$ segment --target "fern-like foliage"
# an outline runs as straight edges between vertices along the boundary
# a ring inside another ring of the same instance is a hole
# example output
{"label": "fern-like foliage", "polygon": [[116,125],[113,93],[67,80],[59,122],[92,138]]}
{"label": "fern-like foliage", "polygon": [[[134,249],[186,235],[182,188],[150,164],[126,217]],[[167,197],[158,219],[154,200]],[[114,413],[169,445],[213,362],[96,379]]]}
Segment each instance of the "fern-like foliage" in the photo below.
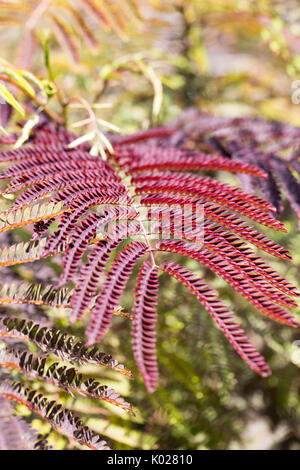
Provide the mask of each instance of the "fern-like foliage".
{"label": "fern-like foliage", "polygon": [[[0,317],[0,338],[4,340],[16,340],[37,345],[41,351],[39,354],[28,351],[30,350],[7,347],[0,349],[0,367],[6,370],[13,370],[30,380],[41,380],[58,388],[73,396],[77,394],[109,403],[133,415],[132,405],[126,401],[114,389],[103,384],[93,377],[85,377],[76,366],[83,364],[95,364],[106,367],[125,375],[132,376],[131,372],[126,369],[109,355],[99,351],[96,347],[88,348],[79,340],[74,337],[53,328],[43,327],[31,321],[9,316],[10,317]],[[82,423],[80,419],[55,400],[48,399],[41,393],[22,382],[16,382],[6,378],[0,384],[0,398],[23,404],[50,423],[55,430],[78,442],[80,445],[87,446],[95,450],[109,449],[107,443],[97,434]],[[11,431],[17,440],[17,432],[25,431],[23,439],[27,439],[32,448],[41,448],[46,445],[42,439],[33,439],[27,429],[26,422],[22,428],[20,423],[16,418],[11,420]],[[1,421],[2,417],[0,413],[0,443],[2,436]],[[20,438],[20,445],[24,442]],[[53,359],[53,354],[57,359]]]}
{"label": "fern-like foliage", "polygon": [[41,28],[47,27],[52,31],[53,36],[60,46],[75,63],[79,61],[79,39],[90,48],[95,48],[99,45],[96,30],[100,28],[106,32],[112,31],[125,40],[129,24],[137,24],[140,16],[137,0],[127,0],[123,1],[115,0],[87,0],[63,1],[59,0],[25,1],[14,0],[13,2],[0,2],[0,15],[2,27],[8,25],[12,28],[14,26],[23,28],[25,32],[21,42],[20,59],[26,60],[27,66],[36,49],[38,41],[38,34]]}
{"label": "fern-like foliage", "polygon": [[19,417],[14,415],[14,410],[7,398],[0,397],[0,450],[51,450],[51,449],[46,440],[37,434],[28,423]]}
{"label": "fern-like foliage", "polygon": [[203,148],[210,151],[216,151],[231,162],[236,161],[247,162],[256,166],[266,172],[268,178],[264,179],[249,175],[239,175],[245,190],[252,193],[262,194],[276,209],[275,215],[279,216],[283,209],[283,193],[300,221],[300,184],[299,179],[300,169],[299,156],[300,128],[276,121],[267,121],[257,118],[241,118],[235,119],[210,115],[194,110],[190,110],[185,113],[185,119],[180,118],[174,127],[175,131],[170,139],[169,144],[184,148]]}
{"label": "fern-like foliage", "polygon": [[24,352],[12,350],[4,350],[0,352],[0,365],[4,367],[16,369],[31,376],[40,378],[61,388],[71,394],[77,393],[108,402],[127,410],[131,410],[130,405],[119,397],[121,396],[113,390],[91,378],[86,379],[73,367],[62,366],[58,361],[47,365],[47,357],[32,354],[26,351]]}
{"label": "fern-like foliage", "polygon": [[32,321],[28,321],[9,316],[0,318],[0,337],[5,338],[16,338],[23,341],[30,341],[36,344],[44,353],[51,352],[61,360],[72,363],[85,364],[95,364],[104,366],[128,376],[132,377],[131,372],[126,369],[123,365],[112,359],[112,356],[99,351],[97,347],[88,348],[79,340],[73,336],[63,332],[54,328],[42,327]]}
{"label": "fern-like foliage", "polygon": [[87,427],[82,424],[81,420],[70,411],[66,409],[60,404],[49,400],[41,394],[28,388],[23,383],[6,380],[0,384],[0,394],[1,396],[17,403],[21,403],[46,420],[58,431],[75,440],[80,444],[88,447],[94,450],[108,450],[109,448],[106,442],[100,438],[101,437]]}
{"label": "fern-like foliage", "polygon": [[155,325],[157,317],[156,308],[158,297],[158,269],[147,261],[142,265],[139,273],[136,290],[136,299],[134,307],[134,318],[132,331],[133,335],[133,345],[134,355],[138,366],[144,378],[147,387],[149,391],[153,391],[156,387],[158,382],[158,368],[156,356],[155,341],[156,343]]}
{"label": "fern-like foliage", "polygon": [[[37,127],[28,144],[19,149],[5,150],[0,157],[2,162],[16,161],[13,165],[6,167],[0,177],[11,180],[5,192],[18,194],[11,207],[3,215],[2,231],[33,222],[33,236],[31,241],[2,249],[0,263],[4,266],[38,259],[59,253],[63,254],[63,271],[55,289],[61,290],[68,284],[73,289],[67,302],[72,308],[70,322],[75,321],[91,310],[87,333],[89,347],[99,341],[110,326],[114,314],[118,309],[127,282],[138,260],[146,257],[139,272],[135,297],[132,327],[134,355],[149,391],[154,391],[158,381],[158,371],[155,348],[155,329],[158,286],[158,272],[165,273],[175,278],[189,289],[214,319],[237,352],[253,370],[264,376],[270,373],[268,366],[250,343],[234,318],[234,314],[202,279],[179,265],[165,262],[164,252],[189,258],[206,267],[223,279],[264,315],[292,327],[298,327],[290,309],[295,307],[296,288],[271,267],[245,241],[272,255],[290,261],[289,252],[256,228],[251,221],[274,230],[286,231],[282,223],[274,217],[276,209],[270,202],[201,173],[222,170],[267,181],[267,172],[253,162],[230,159],[219,152],[209,152],[204,138],[202,150],[189,150],[179,142],[178,132],[168,128],[153,129],[130,136],[112,136],[114,153],[108,153],[106,160],[92,156],[86,143],[71,149],[68,145],[75,137],[65,128],[46,123]],[[58,228],[53,234],[50,222],[58,218]],[[45,298],[44,291],[32,294],[35,300]],[[0,301],[10,301],[7,292]],[[151,235],[153,226],[156,239],[152,240]],[[28,302],[30,296],[18,296]],[[145,223],[151,222],[151,230]],[[51,291],[54,299],[58,294]]]}

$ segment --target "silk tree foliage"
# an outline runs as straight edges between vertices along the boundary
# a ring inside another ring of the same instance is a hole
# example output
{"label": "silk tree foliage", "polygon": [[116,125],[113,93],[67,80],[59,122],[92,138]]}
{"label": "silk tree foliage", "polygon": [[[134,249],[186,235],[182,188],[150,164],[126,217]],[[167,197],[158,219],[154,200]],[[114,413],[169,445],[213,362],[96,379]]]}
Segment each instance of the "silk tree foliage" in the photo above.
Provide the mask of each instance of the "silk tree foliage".
{"label": "silk tree foliage", "polygon": [[[41,352],[34,354],[27,349],[21,349],[19,345],[16,349],[8,346],[0,350],[0,368],[7,371],[15,371],[30,380],[38,379],[54,386],[72,396],[79,395],[112,404],[133,415],[132,406],[121,397],[119,393],[90,376],[85,376],[76,368],[76,364],[95,364],[132,377],[132,373],[110,356],[100,351],[96,347],[86,348],[82,342],[74,337],[53,328],[43,327],[31,321],[11,316],[6,317],[0,316],[0,339],[8,341],[15,340],[19,342],[32,343],[37,345]],[[91,429],[84,425],[80,418],[58,401],[47,398],[43,393],[22,381],[17,381],[12,378],[1,378],[0,389],[0,399],[3,404],[2,414],[0,418],[0,449],[5,450],[9,444],[26,450],[35,449],[49,450],[49,446],[42,436],[38,437],[27,423],[13,416],[9,401],[24,405],[35,414],[40,416],[49,423],[54,430],[77,442],[80,447],[87,447],[94,450],[104,450],[109,449],[107,442]],[[9,432],[11,443],[7,442],[7,432]]]}
{"label": "silk tree foliage", "polygon": [[[299,295],[294,287],[269,265],[246,242],[274,256],[290,261],[289,252],[254,227],[253,222],[274,230],[285,232],[283,224],[275,218],[276,208],[270,203],[261,198],[207,176],[204,172],[222,170],[266,180],[267,172],[252,163],[227,158],[217,153],[186,149],[169,143],[176,133],[170,128],[156,128],[133,135],[112,137],[114,152],[106,152],[107,160],[90,155],[87,142],[70,149],[74,136],[63,127],[46,122],[36,128],[28,143],[19,149],[2,151],[1,160],[7,164],[0,177],[10,180],[4,194],[17,194],[11,207],[2,213],[1,232],[33,223],[32,242],[7,248],[1,262],[3,266],[24,262],[31,262],[61,253],[63,270],[52,298],[53,303],[62,288],[74,286],[68,298],[59,302],[66,302],[72,309],[69,322],[77,321],[89,312],[89,321],[86,332],[88,346],[97,343],[110,328],[113,316],[120,303],[124,289],[136,263],[140,264],[132,313],[132,342],[135,359],[149,391],[154,391],[158,382],[155,326],[157,319],[156,307],[158,302],[159,273],[164,272],[185,285],[214,319],[236,351],[252,369],[264,377],[270,374],[269,367],[247,338],[234,314],[203,279],[175,261],[168,261],[168,253],[190,258],[209,269],[224,280],[265,316],[292,327],[298,327],[291,310],[297,306],[294,298]],[[190,231],[180,231],[181,221],[172,208],[201,204],[204,214],[204,237],[199,241],[196,228],[203,223],[194,211],[189,215]],[[157,218],[160,234],[169,229],[169,238],[164,237],[153,244],[143,226],[140,208],[154,205],[158,208],[147,213]],[[20,286],[20,297],[16,288],[11,296],[3,295],[2,302],[28,302],[28,292]],[[45,291],[35,291],[35,300],[47,301],[47,286]],[[51,223],[58,218],[58,229],[52,232]],[[172,221],[166,226],[161,211]]]}
{"label": "silk tree foliage", "polygon": [[[156,21],[145,20],[140,7],[153,2],[113,1],[67,2],[54,0],[50,2],[0,2],[1,31],[13,30],[21,37],[15,66],[1,61],[1,96],[8,104],[0,106],[3,179],[3,210],[0,222],[3,244],[1,248],[0,336],[8,346],[0,348],[1,386],[0,447],[7,448],[7,435],[13,448],[50,449],[53,435],[64,434],[68,447],[107,448],[107,430],[112,423],[120,423],[112,440],[117,440],[122,428],[127,437],[134,421],[131,400],[144,412],[148,430],[155,423],[168,423],[156,441],[148,440],[147,447],[169,448],[167,434],[178,448],[202,445],[200,434],[206,434],[202,444],[211,448],[226,446],[232,437],[227,431],[241,416],[240,409],[229,407],[225,397],[233,393],[232,377],[236,371],[243,386],[242,398],[250,405],[255,373],[234,359],[234,349],[245,362],[263,377],[270,375],[270,368],[245,335],[234,315],[240,315],[250,334],[262,335],[260,346],[278,376],[283,377],[286,390],[296,389],[289,365],[283,369],[286,358],[285,343],[280,331],[292,338],[293,330],[274,328],[268,318],[297,327],[293,313],[298,295],[295,287],[267,263],[264,253],[284,262],[285,267],[293,266],[289,253],[279,242],[285,243],[285,229],[279,218],[284,194],[298,214],[299,210],[297,151],[299,130],[280,123],[248,118],[234,119],[199,113],[183,113],[176,124],[122,137],[104,132],[101,125],[78,137],[69,131],[67,111],[70,104],[83,104],[90,117],[99,99],[113,98],[107,89],[125,77],[128,72],[141,72],[154,88],[153,122],[163,122],[161,80],[171,88],[172,79],[155,70],[159,61],[145,63],[143,54],[122,55],[131,31],[147,24],[141,49],[149,50],[149,28],[153,36],[161,10],[165,9],[172,29],[180,25],[178,49],[166,34],[160,40],[166,53],[158,56],[186,84],[176,96],[177,102],[201,106],[206,97],[201,87],[211,77],[206,56],[206,33],[214,24],[214,34],[236,38],[247,37],[252,48],[259,37],[270,49],[266,61],[270,62],[272,54],[296,74],[298,65],[280,39],[289,33],[289,13],[278,29],[278,14],[262,17],[260,4],[248,11],[246,4],[214,2],[211,7],[178,1],[158,6]],[[132,374],[95,344],[103,339],[105,347],[120,344],[114,355],[128,358],[127,326],[132,328],[132,350],[145,384],[154,395],[147,395],[140,381],[132,383],[131,394],[124,394],[123,381],[115,381],[125,400],[106,383],[106,372],[125,380]],[[188,337],[164,341],[173,332],[169,317],[175,281],[181,284],[177,293],[186,300],[183,310],[197,319],[195,326],[182,316]],[[9,401],[31,409],[30,420],[37,415],[53,429],[49,441],[14,415]],[[126,109],[121,121],[133,123],[133,113],[127,111],[136,100],[141,109],[150,92],[136,90],[136,79],[134,89],[121,95]],[[44,266],[52,266],[61,259],[62,273],[59,280],[39,275]],[[202,336],[201,366],[197,368],[191,339],[194,333]],[[152,240],[144,230],[145,213],[154,222],[162,239]],[[217,97],[211,99],[216,105],[231,80],[215,80]],[[273,391],[270,379],[258,382],[267,404]],[[194,208],[189,216],[189,230],[182,231],[180,220],[185,207]],[[41,60],[43,51],[49,80],[41,80]],[[53,309],[60,310],[59,330],[52,325]],[[216,361],[220,365],[222,390],[217,392]],[[183,402],[193,411],[185,415],[185,432],[181,418]],[[154,415],[147,415],[147,400],[156,403]],[[106,406],[112,405],[116,413],[109,424]],[[180,398],[163,389],[167,379]],[[241,180],[244,190],[233,186],[235,173]],[[284,400],[294,412],[292,393]],[[94,410],[106,419],[91,420]],[[157,319],[163,327],[156,342]],[[138,127],[148,127],[139,113]],[[141,434],[132,447],[143,446]],[[246,309],[243,297],[256,309]],[[9,61],[15,55],[8,43]],[[158,367],[163,371],[159,389]],[[92,48],[92,63],[85,59]],[[257,315],[257,310],[267,317],[267,322]],[[79,339],[65,332],[79,332]],[[116,125],[104,128],[118,132]],[[20,314],[14,309],[24,303]],[[236,24],[233,34],[227,26]],[[116,317],[124,317],[121,327]],[[103,336],[112,324],[114,330]],[[121,307],[126,296],[126,311]],[[112,44],[113,34],[120,37]],[[199,18],[203,34],[199,36]],[[208,352],[213,348],[216,360]],[[280,357],[281,369],[275,366]],[[223,287],[226,282],[234,291]],[[119,15],[119,4],[125,17]]]}
{"label": "silk tree foliage", "polygon": [[99,29],[107,33],[111,31],[124,40],[128,39],[128,24],[138,27],[140,18],[140,14],[137,0],[115,1],[81,0],[71,1],[58,0],[26,1],[0,2],[0,16],[3,26],[9,25],[10,29],[18,31],[23,30],[23,34],[20,40],[19,61],[23,62],[27,67],[31,64],[38,47],[41,31],[49,30],[57,43],[66,53],[73,62],[78,63],[80,59],[80,40],[88,48],[96,49],[99,45],[99,39],[96,31]]}
{"label": "silk tree foliage", "polygon": [[268,178],[259,178],[249,175],[240,175],[241,182],[245,190],[252,193],[261,193],[276,209],[276,217],[281,216],[284,206],[284,195],[289,202],[299,221],[300,218],[300,191],[299,176],[300,170],[299,155],[300,128],[276,121],[268,121],[257,118],[230,118],[213,116],[206,113],[201,113],[194,109],[189,109],[175,124],[176,132],[170,137],[170,143],[184,148],[203,149],[219,152],[224,158],[252,163],[267,173]]}

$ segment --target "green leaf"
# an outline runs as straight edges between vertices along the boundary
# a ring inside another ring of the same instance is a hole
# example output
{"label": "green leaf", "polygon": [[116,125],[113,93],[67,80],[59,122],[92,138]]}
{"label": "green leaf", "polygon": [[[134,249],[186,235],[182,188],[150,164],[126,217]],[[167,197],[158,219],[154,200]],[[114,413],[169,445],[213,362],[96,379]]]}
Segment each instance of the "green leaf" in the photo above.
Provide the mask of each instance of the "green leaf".
{"label": "green leaf", "polygon": [[53,74],[51,66],[50,58],[50,54],[49,41],[48,37],[47,37],[44,42],[43,46],[44,50],[44,57],[46,68],[47,68],[50,79],[53,80]]}
{"label": "green leaf", "polygon": [[7,89],[4,85],[0,83],[0,96],[9,104],[23,117],[25,117],[25,112],[23,108],[14,97]]}
{"label": "green leaf", "polygon": [[9,136],[9,134],[3,126],[0,126],[0,133],[4,134],[5,136]]}
{"label": "green leaf", "polygon": [[5,74],[9,77],[24,91],[31,97],[35,97],[35,92],[31,85],[28,82],[24,77],[23,71],[22,69],[18,70],[16,70],[11,67],[7,65],[1,61],[0,69],[1,73]]}

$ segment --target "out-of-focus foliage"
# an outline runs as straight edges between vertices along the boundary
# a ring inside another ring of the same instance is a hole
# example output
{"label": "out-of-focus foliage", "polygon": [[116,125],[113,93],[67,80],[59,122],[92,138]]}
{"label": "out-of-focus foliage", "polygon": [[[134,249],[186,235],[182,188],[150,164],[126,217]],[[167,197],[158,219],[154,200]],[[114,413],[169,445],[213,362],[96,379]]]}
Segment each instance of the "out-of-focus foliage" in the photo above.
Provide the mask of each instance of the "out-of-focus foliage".
{"label": "out-of-focus foliage", "polygon": [[79,42],[83,42],[86,47],[94,49],[98,47],[98,40],[93,31],[97,28],[115,33],[123,40],[127,40],[127,24],[137,25],[139,16],[138,3],[134,0],[116,1],[100,0],[46,0],[36,1],[28,0],[22,1],[14,0],[0,3],[0,16],[2,24],[16,30],[20,42],[18,59],[25,67],[30,67],[35,52],[37,48],[40,37],[47,32],[52,36],[73,62],[78,63],[80,57]]}
{"label": "out-of-focus foliage", "polygon": [[[291,103],[292,84],[298,77],[300,66],[299,6],[296,1],[226,1],[212,0],[208,2],[172,0],[160,1],[141,0],[138,4],[139,15],[136,22],[128,20],[126,24],[127,37],[120,37],[113,31],[105,31],[92,21],[89,26],[98,41],[93,49],[81,40],[79,62],[72,65],[66,58],[66,54],[55,39],[54,31],[45,25],[44,16],[48,21],[47,10],[37,19],[36,26],[40,33],[35,36],[38,46],[30,55],[33,69],[39,76],[47,74],[44,57],[47,42],[50,50],[51,75],[59,86],[65,100],[74,95],[84,96],[90,103],[110,103],[112,107],[103,111],[103,117],[114,122],[125,130],[134,130],[138,127],[147,127],[153,116],[151,112],[153,103],[153,81],[161,81],[164,87],[164,97],[161,112],[155,119],[159,122],[164,122],[179,113],[180,108],[195,105],[214,112],[238,115],[255,115],[284,120],[295,124],[299,124],[298,109]],[[0,35],[7,43],[1,54],[11,61],[13,56],[19,65],[18,49],[23,30],[20,26],[13,27],[2,19],[0,30]],[[61,15],[69,14],[65,4],[73,3],[52,1],[48,7],[56,11],[56,4]],[[71,37],[78,41],[78,30],[72,29]],[[22,38],[21,45],[26,44],[26,38]],[[1,9],[4,19],[7,10]],[[132,111],[128,116],[128,106]]]}
{"label": "out-of-focus foliage", "polygon": [[[296,125],[300,124],[299,106],[292,103],[293,82],[300,78],[300,8],[298,0],[233,0],[187,1],[181,0],[138,1],[141,18],[131,27],[131,22],[119,36],[91,25],[91,31],[98,41],[92,49],[83,40],[80,49],[80,62],[71,63],[49,28],[40,23],[30,58],[32,72],[37,76],[52,80],[60,91],[47,105],[53,112],[62,113],[70,123],[83,119],[82,110],[72,110],[66,105],[72,96],[82,96],[89,103],[111,105],[99,109],[99,116],[126,131],[147,128],[150,123],[165,123],[178,115],[180,110],[192,105],[202,110],[229,116],[255,116],[277,119]],[[218,287],[225,299],[245,319],[243,327],[254,332],[252,339],[269,362],[273,375],[266,379],[259,378],[250,371],[225,347],[221,333],[210,326],[211,320],[184,289],[162,276],[162,291],[158,329],[158,351],[162,377],[159,389],[152,395],[148,395],[140,378],[133,382],[128,379],[117,382],[115,375],[106,370],[104,379],[126,397],[134,395],[133,404],[140,411],[135,419],[123,414],[115,414],[84,399],[74,399],[61,394],[67,407],[87,418],[86,424],[105,437],[116,442],[115,448],[122,449],[140,448],[195,449],[253,448],[300,449],[299,345],[300,333],[274,324],[257,316],[241,298],[220,281]],[[287,205],[281,216],[289,231],[288,235],[275,234],[273,239],[290,249],[294,262],[293,266],[272,260],[272,265],[293,283],[299,286],[300,269],[299,234],[295,217]],[[2,19],[0,28],[1,56],[20,67],[25,56],[20,54],[19,39],[25,32],[18,26],[12,29],[10,22]],[[120,340],[129,333],[129,319],[118,318],[114,330],[103,342],[103,350],[122,352],[117,356],[133,371],[135,366],[129,349]],[[26,281],[53,279],[60,273],[60,265],[54,261],[35,265],[35,272],[28,265],[11,267],[9,280],[22,279]],[[28,306],[29,314],[61,328],[68,328],[64,310],[55,308]],[[9,243],[28,240],[28,232],[26,228],[10,236]],[[57,448],[67,448],[68,443],[60,438],[50,436],[49,442]],[[37,418],[31,424],[45,435],[50,429]],[[132,288],[129,284],[124,306],[129,305]],[[83,326],[71,331],[82,336]],[[20,412],[29,420],[28,412],[21,407]],[[1,199],[2,210],[6,208],[6,201]],[[97,369],[89,372],[94,376],[100,373]],[[9,309],[1,307],[1,311],[6,314]],[[46,393],[54,392],[45,385]],[[76,33],[75,42],[82,41]],[[238,184],[234,176],[230,182]],[[186,264],[192,268],[193,261]],[[7,132],[16,130],[12,126]]]}

